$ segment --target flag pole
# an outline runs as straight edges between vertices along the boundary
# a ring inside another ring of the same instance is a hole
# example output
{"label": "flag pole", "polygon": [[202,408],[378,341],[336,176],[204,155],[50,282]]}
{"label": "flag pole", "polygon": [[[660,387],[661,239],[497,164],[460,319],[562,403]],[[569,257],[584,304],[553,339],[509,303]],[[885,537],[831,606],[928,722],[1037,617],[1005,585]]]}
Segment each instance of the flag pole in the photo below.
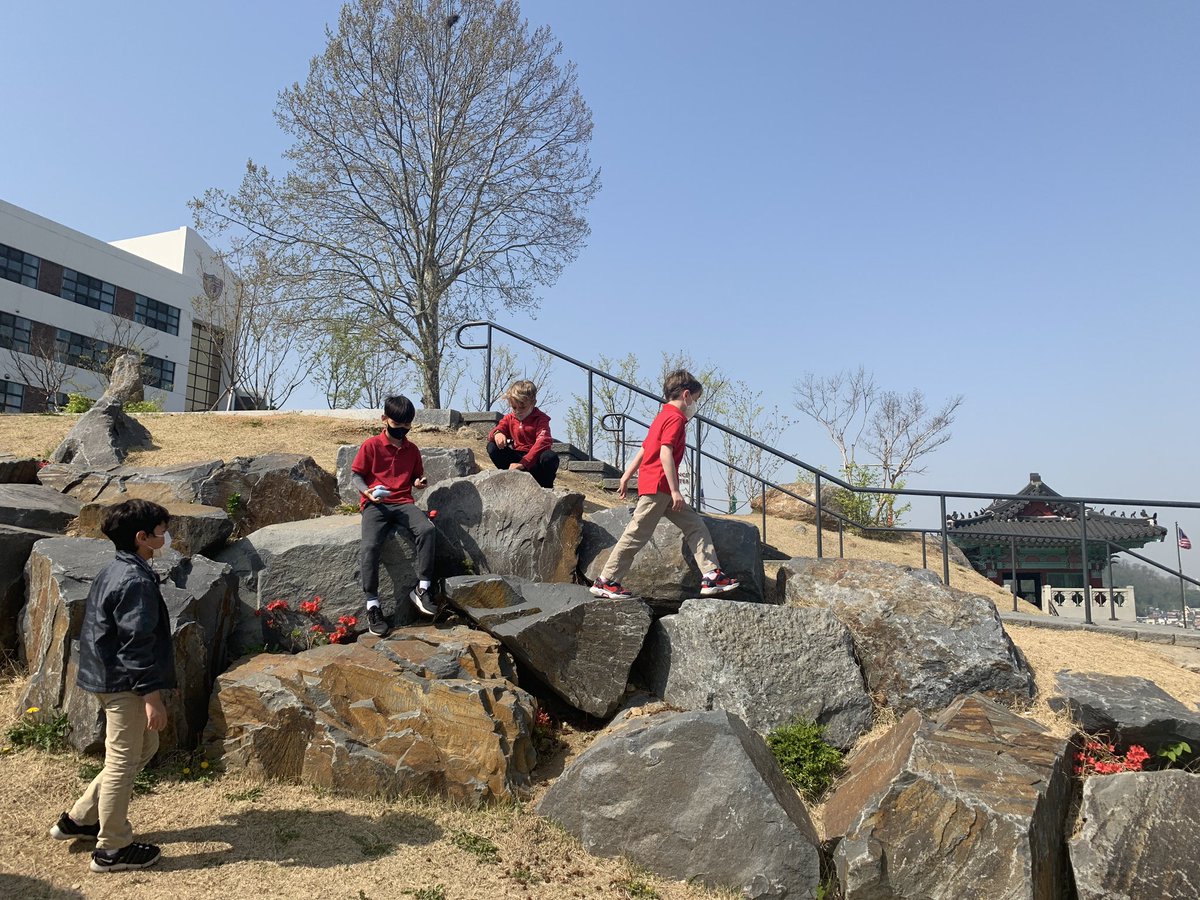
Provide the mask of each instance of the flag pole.
{"label": "flag pole", "polygon": [[1182,628],[1187,629],[1187,609],[1185,595],[1185,584],[1181,556],[1181,534],[1177,520],[1175,523],[1179,578],[1181,602]]}

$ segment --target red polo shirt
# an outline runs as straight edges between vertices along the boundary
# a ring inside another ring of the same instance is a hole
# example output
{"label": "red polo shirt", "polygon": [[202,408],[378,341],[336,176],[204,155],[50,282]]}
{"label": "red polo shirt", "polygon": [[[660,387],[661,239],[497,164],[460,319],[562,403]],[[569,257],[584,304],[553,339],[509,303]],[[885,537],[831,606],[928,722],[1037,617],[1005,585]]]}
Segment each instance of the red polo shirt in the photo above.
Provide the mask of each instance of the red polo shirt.
{"label": "red polo shirt", "polygon": [[[424,475],[422,456],[416,445],[406,439],[401,447],[395,447],[384,432],[366,440],[360,447],[351,465],[352,471],[362,476],[370,489],[380,485],[393,492],[380,502],[390,504],[413,503],[413,482]],[[360,510],[367,504],[366,498],[360,498]]]}
{"label": "red polo shirt", "polygon": [[676,474],[682,461],[685,443],[687,420],[682,411],[667,402],[653,421],[643,444],[643,458],[638,475],[638,495],[651,495],[659,493],[670,493],[670,487],[663,469],[660,452],[662,446],[669,445],[672,450]]}
{"label": "red polo shirt", "polygon": [[523,420],[519,420],[511,413],[506,414],[489,434],[489,440],[493,441],[498,432],[504,434],[511,443],[512,449],[524,454],[520,462],[525,469],[532,469],[536,464],[541,453],[550,448],[553,442],[550,429],[550,417],[535,406]]}

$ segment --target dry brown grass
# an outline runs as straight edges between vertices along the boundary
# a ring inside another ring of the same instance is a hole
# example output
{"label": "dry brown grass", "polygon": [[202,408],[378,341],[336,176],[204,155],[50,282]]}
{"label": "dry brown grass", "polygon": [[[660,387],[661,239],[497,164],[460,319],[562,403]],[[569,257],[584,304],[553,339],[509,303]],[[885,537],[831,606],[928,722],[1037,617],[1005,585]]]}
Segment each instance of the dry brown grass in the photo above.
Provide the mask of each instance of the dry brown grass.
{"label": "dry brown grass", "polygon": [[[135,797],[132,812],[140,837],[164,844],[164,862],[149,872],[99,876],[87,872],[86,844],[64,845],[48,839],[47,828],[81,790],[80,757],[24,751],[0,754],[0,829],[7,852],[0,856],[0,897],[192,898],[201,896],[331,898],[436,897],[430,889],[442,885],[445,898],[661,897],[682,898],[725,896],[641,874],[622,861],[591,858],[577,842],[531,812],[548,779],[588,744],[595,733],[567,728],[562,732],[566,750],[543,765],[542,780],[528,804],[477,810],[460,809],[438,800],[405,798],[393,801],[336,796],[307,787],[221,777],[206,783],[165,778],[152,795]],[[279,451],[305,453],[333,472],[338,445],[359,442],[371,432],[372,423],[292,414],[271,416],[146,414],[137,417],[149,427],[160,449],[138,455],[132,462],[156,465]],[[1200,677],[1152,645],[1099,634],[1010,626],[1008,630],[1035,670],[1040,691],[1027,713],[1057,733],[1066,733],[1070,725],[1044,703],[1055,672],[1063,668],[1145,676],[1185,703],[1200,697]],[[76,416],[1,416],[0,451],[45,456],[59,443]],[[846,556],[921,566],[920,539],[882,542],[846,535]],[[789,556],[815,556],[815,527],[769,516],[767,534],[770,543]],[[451,432],[414,431],[418,446],[470,446],[484,462],[482,437],[466,428]],[[972,571],[952,565],[952,585],[986,595],[1007,609],[1011,595]],[[622,501],[566,471],[559,484],[584,493],[590,507],[616,505]],[[11,725],[19,681],[11,676],[0,681],[0,729]],[[940,572],[941,558],[930,541],[927,565]],[[494,859],[463,848],[463,844],[485,847],[495,845]],[[886,709],[871,736],[880,734],[891,722]],[[837,535],[825,536],[825,552],[837,553]],[[737,517],[758,527],[759,516]]]}

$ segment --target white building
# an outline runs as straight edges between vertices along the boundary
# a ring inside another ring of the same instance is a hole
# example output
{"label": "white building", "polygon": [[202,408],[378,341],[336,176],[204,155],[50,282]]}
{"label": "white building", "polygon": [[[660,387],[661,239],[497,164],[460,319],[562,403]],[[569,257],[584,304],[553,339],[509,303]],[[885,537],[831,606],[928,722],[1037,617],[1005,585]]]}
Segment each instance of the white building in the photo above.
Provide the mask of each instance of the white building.
{"label": "white building", "polygon": [[114,348],[132,348],[144,353],[143,373],[147,399],[161,399],[166,411],[210,409],[219,401],[222,391],[219,351],[212,329],[197,317],[196,302],[222,289],[226,275],[210,247],[190,228],[107,243],[0,200],[0,399],[4,412],[45,410],[48,391],[58,394],[49,401],[62,402],[67,392],[77,391],[96,397],[103,389],[103,380],[93,372]]}

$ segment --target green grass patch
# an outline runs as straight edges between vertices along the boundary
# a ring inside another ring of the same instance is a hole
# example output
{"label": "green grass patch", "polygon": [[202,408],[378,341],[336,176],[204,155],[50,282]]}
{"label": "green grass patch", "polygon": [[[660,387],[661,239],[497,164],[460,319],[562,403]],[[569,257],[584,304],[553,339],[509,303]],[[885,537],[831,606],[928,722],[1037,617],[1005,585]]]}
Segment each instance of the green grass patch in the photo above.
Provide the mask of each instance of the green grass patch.
{"label": "green grass patch", "polygon": [[452,833],[452,842],[459,848],[475,856],[481,863],[494,864],[498,862],[499,847],[489,839],[466,831],[458,830]]}

